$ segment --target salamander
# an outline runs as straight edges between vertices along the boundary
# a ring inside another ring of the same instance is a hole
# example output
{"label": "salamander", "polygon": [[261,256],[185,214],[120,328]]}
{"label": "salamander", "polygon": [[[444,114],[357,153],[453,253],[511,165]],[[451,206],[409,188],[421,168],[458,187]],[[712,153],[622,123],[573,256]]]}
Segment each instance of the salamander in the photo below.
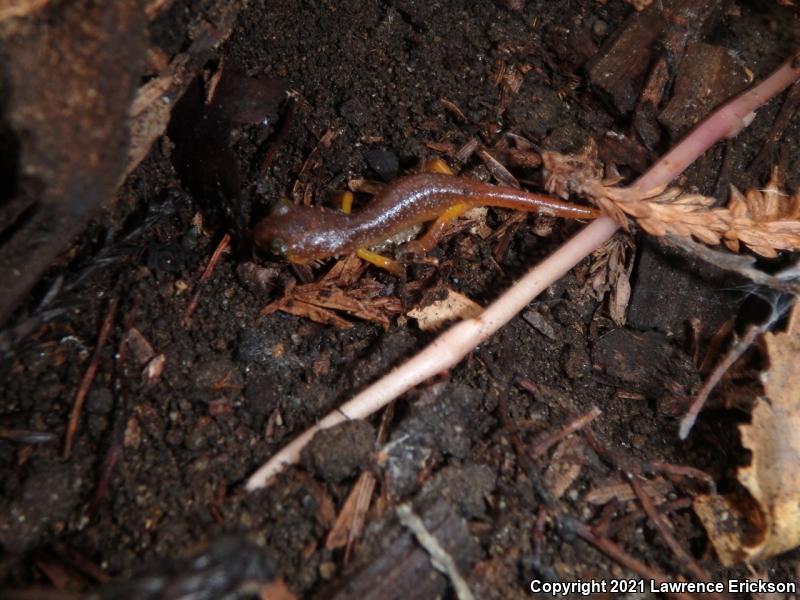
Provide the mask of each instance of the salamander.
{"label": "salamander", "polygon": [[600,215],[596,209],[569,203],[547,196],[510,187],[490,185],[473,179],[436,173],[422,173],[402,177],[388,186],[361,210],[351,214],[324,208],[292,204],[286,200],[279,201],[270,214],[257,224],[254,231],[254,242],[258,247],[286,257],[290,262],[303,264],[330,257],[340,256],[377,244],[414,225],[431,221],[436,221],[421,238],[407,244],[407,250],[415,253],[428,251],[434,247],[445,228],[446,223],[471,208],[479,206],[501,207],[568,218],[591,219]]}

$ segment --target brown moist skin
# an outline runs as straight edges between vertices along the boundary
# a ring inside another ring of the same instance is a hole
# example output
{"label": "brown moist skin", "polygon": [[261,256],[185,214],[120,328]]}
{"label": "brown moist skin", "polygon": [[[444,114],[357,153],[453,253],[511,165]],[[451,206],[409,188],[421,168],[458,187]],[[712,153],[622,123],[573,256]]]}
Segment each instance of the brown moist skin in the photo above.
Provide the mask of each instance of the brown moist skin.
{"label": "brown moist skin", "polygon": [[255,226],[254,241],[260,248],[284,255],[293,263],[302,263],[350,253],[357,249],[377,244],[414,225],[434,220],[449,208],[455,205],[502,207],[531,212],[539,212],[560,217],[591,219],[599,215],[597,210],[562,201],[546,196],[509,187],[489,185],[472,179],[441,174],[423,173],[400,178],[377,195],[365,208],[354,214],[348,214],[319,207],[296,205],[283,201],[276,206],[271,213]]}

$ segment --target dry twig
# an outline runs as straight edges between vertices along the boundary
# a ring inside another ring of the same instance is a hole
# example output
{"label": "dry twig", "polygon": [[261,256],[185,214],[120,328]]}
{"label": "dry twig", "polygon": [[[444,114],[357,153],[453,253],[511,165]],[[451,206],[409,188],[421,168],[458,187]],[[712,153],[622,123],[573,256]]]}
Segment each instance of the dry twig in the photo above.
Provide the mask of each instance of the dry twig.
{"label": "dry twig", "polygon": [[205,284],[210,278],[219,262],[222,255],[230,245],[231,239],[230,234],[226,233],[222,238],[213,253],[202,274],[191,299],[184,312],[181,320],[184,327],[188,326],[192,315],[196,309],[199,301],[200,295]]}
{"label": "dry twig", "polygon": [[658,511],[651,497],[647,494],[635,473],[625,473],[626,477],[639,500],[644,511],[676,558],[680,561],[686,571],[690,572],[698,581],[709,581],[710,577],[707,571],[700,566],[697,562],[678,542],[672,533],[671,527],[664,514]]}
{"label": "dry twig", "polygon": [[84,402],[98,369],[101,352],[110,333],[119,299],[119,297],[115,297],[111,302],[100,329],[96,346],[93,355],[81,381],[75,397],[66,433],[63,454],[65,460],[70,458],[74,439],[76,434]]}
{"label": "dry twig", "polygon": [[531,455],[536,457],[544,453],[551,447],[565,438],[586,426],[602,414],[601,410],[594,405],[588,412],[573,420],[560,430],[550,434],[533,446],[530,451]]}

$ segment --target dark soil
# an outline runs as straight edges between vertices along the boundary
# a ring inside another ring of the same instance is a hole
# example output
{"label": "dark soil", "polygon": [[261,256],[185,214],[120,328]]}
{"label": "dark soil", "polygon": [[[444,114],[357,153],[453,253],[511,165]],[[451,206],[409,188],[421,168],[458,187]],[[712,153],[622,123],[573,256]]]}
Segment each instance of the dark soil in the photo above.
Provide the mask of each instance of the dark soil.
{"label": "dark soil", "polygon": [[[549,518],[537,534],[537,514],[545,508],[537,489],[554,490],[576,464],[574,479],[554,502],[559,511],[586,523],[620,518],[638,509],[636,502],[588,503],[587,493],[624,480],[579,434],[532,462],[519,458],[512,437],[529,446],[597,405],[603,414],[589,426],[597,443],[635,462],[661,461],[698,467],[724,483],[746,458],[738,445],[736,427],[747,415],[713,408],[704,414],[687,444],[678,442],[676,416],[699,381],[688,322],[699,322],[701,352],[722,321],[739,316],[745,294],[737,281],[638,240],[638,251],[655,254],[659,269],[633,271],[632,325],[619,329],[587,288],[588,262],[581,265],[531,305],[535,317],[517,318],[450,373],[399,400],[385,433],[387,446],[373,442],[380,420],[330,435],[272,487],[249,495],[241,489],[245,478],[296,434],[433,339],[410,319],[399,318],[387,328],[353,318],[347,331],[280,312],[259,318],[259,311],[296,279],[320,276],[328,267],[306,272],[259,258],[269,272],[241,266],[254,258],[245,230],[301,178],[318,204],[334,205],[333,195],[354,178],[389,179],[439,155],[427,143],[446,143],[457,149],[474,137],[490,148],[506,130],[525,136],[542,149],[576,151],[591,137],[630,132],[630,119],[618,116],[588,88],[582,67],[633,10],[620,0],[529,2],[522,13],[485,1],[304,2],[252,0],[220,55],[248,76],[278,78],[296,93],[292,117],[278,143],[287,105],[277,108],[278,121],[242,127],[228,168],[240,170],[242,192],[233,198],[194,197],[169,160],[180,140],[158,144],[40,287],[39,294],[60,275],[71,282],[84,266],[98,267],[57,302],[66,312],[9,349],[0,370],[0,428],[52,432],[56,440],[43,445],[0,440],[0,585],[13,588],[53,584],[43,565],[64,564],[76,552],[116,579],[163,564],[227,533],[245,537],[267,554],[269,576],[281,576],[297,596],[331,596],[368,567],[399,536],[391,505],[407,500],[446,528],[466,521],[469,540],[458,559],[477,598],[527,597],[531,578],[569,580],[635,576]],[[404,284],[384,272],[369,272],[409,307],[451,286],[484,305],[581,226],[567,221],[546,226],[531,217],[515,228],[506,250],[493,257],[494,241],[461,231],[433,251],[441,268],[416,266]],[[792,11],[741,0],[705,39],[731,49],[760,78],[788,56],[796,26]],[[376,501],[368,515],[366,536],[346,566],[343,551],[325,549],[325,536],[363,467],[377,474]],[[628,553],[676,579],[687,574],[643,515],[612,534]],[[111,334],[102,353],[69,461],[61,460],[62,440],[77,387],[93,353],[100,324],[113,298],[120,299]],[[781,105],[777,99],[730,146],[730,181],[743,188],[764,184],[764,174],[749,170]],[[749,574],[742,568],[722,569],[690,507],[668,514],[677,538],[716,580]],[[161,376],[151,386],[131,351],[124,366],[114,362],[124,329],[132,324],[166,362]],[[180,320],[205,264],[227,229],[236,235],[232,252],[225,254],[204,289],[190,325]],[[717,188],[724,143],[690,169],[683,183],[710,194]],[[525,73],[520,90],[508,100],[494,79],[504,65]],[[792,560],[773,560],[762,567],[772,580],[793,580]],[[658,501],[684,498],[702,487],[678,477]],[[780,143],[780,157],[797,155],[800,129],[794,120]],[[98,491],[110,449],[120,454],[104,490]],[[474,156],[462,169],[473,177],[487,174]],[[790,188],[800,183],[798,163],[787,160]],[[497,229],[509,216],[504,211],[491,211],[488,224]],[[278,144],[266,174],[259,167],[270,144]],[[435,583],[426,594],[445,593],[444,578],[427,574]],[[539,171],[510,168],[517,177],[538,181]],[[40,295],[16,315],[20,321],[33,312]],[[614,359],[632,346],[639,350],[624,363]],[[318,141],[329,130],[337,133],[328,145]],[[97,257],[123,256],[105,266]],[[316,164],[300,173],[313,151]]]}

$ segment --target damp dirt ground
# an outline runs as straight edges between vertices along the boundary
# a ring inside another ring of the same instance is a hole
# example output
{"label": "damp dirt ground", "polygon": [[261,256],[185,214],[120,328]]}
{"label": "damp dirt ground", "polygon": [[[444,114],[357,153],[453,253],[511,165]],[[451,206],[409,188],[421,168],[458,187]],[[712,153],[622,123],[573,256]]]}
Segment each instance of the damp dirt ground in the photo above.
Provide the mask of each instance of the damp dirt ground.
{"label": "damp dirt ground", "polygon": [[[386,527],[396,503],[412,499],[420,512],[436,498],[466,524],[471,542],[463,574],[478,597],[528,597],[530,579],[588,580],[635,576],[548,518],[536,486],[547,487],[560,511],[584,523],[613,523],[609,536],[630,554],[674,578],[687,575],[631,499],[598,500],[600,490],[618,490],[623,477],[578,434],[530,462],[519,459],[512,436],[528,448],[596,406],[603,413],[589,426],[596,444],[639,463],[658,461],[698,468],[724,483],[745,459],[735,431],[747,412],[711,407],[686,444],[677,440],[677,414],[699,381],[694,352],[703,353],[721,322],[763,312],[736,280],[663,250],[637,235],[629,322],[621,327],[610,319],[607,301],[588,290],[589,262],[584,262],[455,368],[398,400],[385,427],[385,438],[408,452],[396,454],[374,443],[381,417],[329,438],[269,488],[248,495],[242,488],[248,475],[301,431],[434,338],[406,316],[393,317],[388,327],[342,314],[350,328],[326,325],[279,311],[262,317],[258,311],[295,282],[318,278],[329,266],[299,270],[254,253],[246,232],[276,198],[306,191],[316,204],[335,206],[334,195],[355,180],[389,180],[439,156],[469,176],[487,176],[486,166],[474,155],[461,166],[453,154],[472,138],[489,148],[508,131],[524,137],[540,149],[575,153],[591,138],[630,133],[630,119],[618,115],[589,87],[583,66],[623,24],[632,9],[620,0],[529,2],[521,14],[492,1],[251,2],[219,55],[247,76],[281,79],[294,97],[291,118],[284,102],[275,107],[275,119],[237,131],[231,168],[239,173],[240,193],[235,200],[196,196],[171,160],[180,141],[162,140],[44,280],[18,319],[33,311],[50,282],[83,278],[57,301],[64,312],[7,351],[0,376],[0,427],[53,433],[54,442],[37,444],[0,440],[0,585],[11,588],[53,585],[44,568],[70,549],[120,579],[183,555],[227,533],[254,541],[297,597],[331,595],[392,543]],[[507,225],[508,213],[489,211],[489,231],[507,226],[505,239],[463,230],[445,240],[432,254],[440,265],[416,265],[405,282],[370,267],[368,274],[406,309],[455,289],[484,305],[581,226],[576,223],[526,220]],[[793,19],[766,2],[735,2],[704,40],[730,48],[759,78],[791,51]],[[749,170],[781,105],[773,100],[735,142],[718,146],[688,171],[683,184],[709,194],[717,189],[724,153],[733,153],[725,177],[742,188],[764,184],[766,175]],[[685,502],[699,483],[653,475],[654,494],[678,507],[668,514],[675,536],[715,579],[748,574],[742,568],[722,569],[699,523]],[[325,538],[362,468],[375,472],[378,481],[364,539],[346,565],[342,549],[326,549]],[[102,350],[69,461],[62,458],[63,437],[76,391],[94,351],[100,325],[112,301],[118,302],[110,335]],[[133,325],[163,362],[161,375],[149,383],[137,358],[114,362],[123,330]],[[189,323],[181,318],[207,261],[226,230],[235,238],[206,285]],[[795,578],[792,557],[762,565],[773,580]],[[779,147],[786,157],[797,152],[800,130],[795,121],[786,130]],[[538,169],[515,166],[511,173],[540,185]],[[637,344],[642,353],[619,362],[618,352]],[[789,161],[789,187],[800,182],[797,162]],[[510,69],[520,77],[518,90],[504,84]],[[117,452],[113,470],[103,469],[110,450]],[[260,167],[274,145],[267,169]]]}

